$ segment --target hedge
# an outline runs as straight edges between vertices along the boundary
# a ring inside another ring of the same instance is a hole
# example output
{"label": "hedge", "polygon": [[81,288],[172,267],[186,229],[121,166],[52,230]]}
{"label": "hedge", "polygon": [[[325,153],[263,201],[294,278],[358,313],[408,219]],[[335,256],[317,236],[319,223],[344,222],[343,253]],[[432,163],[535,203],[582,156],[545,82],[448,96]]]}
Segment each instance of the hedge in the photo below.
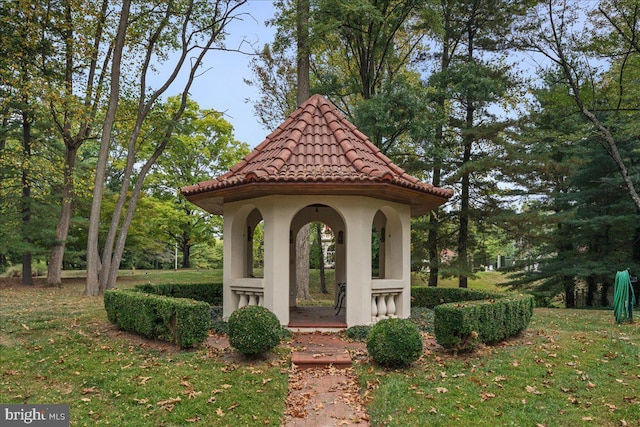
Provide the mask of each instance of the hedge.
{"label": "hedge", "polygon": [[223,283],[205,283],[187,284],[179,283],[177,284],[148,284],[136,285],[134,289],[141,292],[179,298],[189,298],[199,301],[203,301],[213,306],[219,306],[223,305]]}
{"label": "hedge", "polygon": [[534,298],[530,295],[515,295],[458,288],[422,288],[412,288],[413,305],[434,308],[434,327],[437,342],[445,348],[457,350],[471,350],[477,341],[488,344],[501,341],[517,334],[526,328],[533,314]]}
{"label": "hedge", "polygon": [[505,298],[505,293],[476,290],[472,290],[464,288],[450,288],[428,287],[412,287],[411,291],[412,307],[423,307],[433,309],[438,305],[455,302]]}
{"label": "hedge", "polygon": [[149,338],[172,342],[183,348],[193,347],[206,339],[208,335],[210,326],[210,306],[205,302],[182,298],[175,298],[145,293],[134,290],[106,290],[104,296],[104,302],[107,315],[109,321],[124,330],[137,333]]}

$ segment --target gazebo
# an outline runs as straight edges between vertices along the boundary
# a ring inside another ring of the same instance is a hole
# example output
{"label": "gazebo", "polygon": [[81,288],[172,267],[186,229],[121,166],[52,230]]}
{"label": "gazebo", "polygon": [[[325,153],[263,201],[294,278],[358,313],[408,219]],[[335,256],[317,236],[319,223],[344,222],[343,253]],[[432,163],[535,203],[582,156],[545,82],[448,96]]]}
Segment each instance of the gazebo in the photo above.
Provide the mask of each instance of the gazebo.
{"label": "gazebo", "polygon": [[[344,283],[345,326],[367,325],[388,317],[408,317],[410,313],[410,217],[422,215],[446,202],[452,195],[451,191],[420,182],[395,165],[328,101],[320,95],[314,95],[305,102],[243,160],[218,178],[181,188],[186,198],[210,213],[223,215],[224,261],[223,265],[224,301],[223,315],[226,319],[235,309],[248,305],[261,305],[272,311],[284,326],[289,325],[291,311],[296,309],[296,237],[299,230],[308,223],[319,221],[330,227],[335,237],[335,283]],[[263,249],[264,263],[262,277],[256,277],[253,266],[254,232],[263,221]],[[379,264],[375,276],[372,267],[372,239],[377,239],[376,251]]]}

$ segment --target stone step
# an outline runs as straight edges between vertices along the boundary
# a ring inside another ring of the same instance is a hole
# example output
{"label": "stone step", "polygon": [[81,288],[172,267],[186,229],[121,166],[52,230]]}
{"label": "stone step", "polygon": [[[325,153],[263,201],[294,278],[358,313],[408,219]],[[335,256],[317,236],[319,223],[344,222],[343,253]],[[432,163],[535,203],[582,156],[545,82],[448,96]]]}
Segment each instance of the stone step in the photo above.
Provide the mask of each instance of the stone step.
{"label": "stone step", "polygon": [[335,352],[324,348],[322,352],[304,351],[292,351],[292,364],[296,365],[299,369],[303,369],[333,366],[337,368],[345,368],[351,366],[352,361],[349,353],[336,350]]}

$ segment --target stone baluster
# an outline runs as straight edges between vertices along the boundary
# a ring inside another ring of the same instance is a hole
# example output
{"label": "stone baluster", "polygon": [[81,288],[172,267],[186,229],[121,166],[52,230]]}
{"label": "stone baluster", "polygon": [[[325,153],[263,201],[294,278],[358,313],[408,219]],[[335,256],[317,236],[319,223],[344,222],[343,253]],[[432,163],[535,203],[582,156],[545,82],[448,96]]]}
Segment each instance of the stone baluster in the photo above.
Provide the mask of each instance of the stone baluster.
{"label": "stone baluster", "polygon": [[377,319],[378,310],[377,306],[376,297],[375,295],[372,295],[371,300],[371,321],[376,323]]}
{"label": "stone baluster", "polygon": [[378,295],[377,301],[377,305],[378,319],[383,319],[387,318],[387,308],[386,299],[384,295]]}
{"label": "stone baluster", "polygon": [[239,296],[238,310],[239,309],[245,307],[248,303],[248,297],[246,294],[239,292],[237,292]]}
{"label": "stone baluster", "polygon": [[257,305],[256,293],[251,293],[249,297],[249,300],[248,305],[252,306]]}
{"label": "stone baluster", "polygon": [[389,294],[386,296],[387,302],[387,316],[391,318],[394,318],[396,313],[396,309],[395,298],[396,294]]}

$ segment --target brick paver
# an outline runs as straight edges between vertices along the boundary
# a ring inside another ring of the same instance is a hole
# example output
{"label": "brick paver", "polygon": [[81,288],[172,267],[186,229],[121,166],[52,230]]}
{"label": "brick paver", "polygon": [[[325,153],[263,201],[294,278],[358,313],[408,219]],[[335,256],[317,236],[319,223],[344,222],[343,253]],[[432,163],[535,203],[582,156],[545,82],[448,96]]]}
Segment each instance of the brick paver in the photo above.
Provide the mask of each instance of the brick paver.
{"label": "brick paver", "polygon": [[[293,367],[290,376],[285,426],[290,427],[361,426],[369,426],[368,418],[362,398],[360,394],[358,381],[350,365],[352,359],[358,359],[364,352],[364,344],[345,341],[335,334],[319,333],[297,334],[291,342]],[[339,365],[332,363],[332,361],[340,361]],[[296,366],[295,361],[302,364]]]}

